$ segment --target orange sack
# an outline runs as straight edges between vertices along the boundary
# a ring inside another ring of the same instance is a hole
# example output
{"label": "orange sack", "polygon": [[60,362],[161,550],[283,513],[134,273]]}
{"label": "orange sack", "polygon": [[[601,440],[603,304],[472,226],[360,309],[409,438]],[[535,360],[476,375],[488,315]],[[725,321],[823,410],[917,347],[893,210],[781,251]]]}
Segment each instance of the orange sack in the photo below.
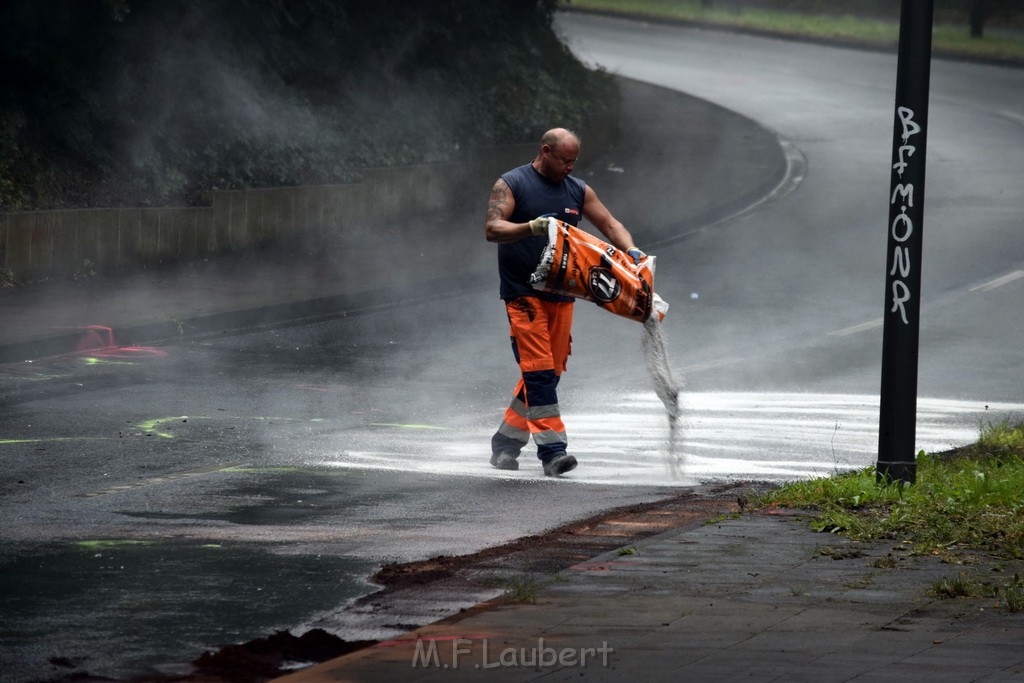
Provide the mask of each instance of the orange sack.
{"label": "orange sack", "polygon": [[633,258],[586,232],[554,218],[549,218],[548,244],[530,281],[535,289],[588,300],[617,315],[641,322],[646,322],[653,312],[662,321],[669,307],[654,291],[653,285],[656,256],[645,255],[639,264],[633,264]]}

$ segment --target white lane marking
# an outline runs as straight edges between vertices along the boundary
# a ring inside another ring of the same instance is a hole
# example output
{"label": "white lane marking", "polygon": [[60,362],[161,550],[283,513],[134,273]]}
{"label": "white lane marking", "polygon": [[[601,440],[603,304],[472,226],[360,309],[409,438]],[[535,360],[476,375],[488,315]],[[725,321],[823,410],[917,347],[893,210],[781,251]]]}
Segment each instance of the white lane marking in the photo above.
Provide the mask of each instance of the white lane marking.
{"label": "white lane marking", "polygon": [[[789,480],[816,477],[873,465],[877,458],[879,400],[878,395],[727,392],[684,393],[680,443],[683,477],[675,480],[667,464],[668,424],[663,407],[654,392],[633,392],[615,400],[570,401],[562,409],[569,436],[569,449],[581,464],[558,483],[581,483],[594,485],[691,486],[702,481],[741,479]],[[532,444],[523,451],[518,472],[499,471],[489,466],[489,440],[495,426],[489,420],[473,419],[471,424],[451,432],[397,430],[384,436],[379,429],[348,431],[325,444],[323,452],[310,454],[311,465],[345,468],[413,472],[444,477],[465,476],[523,481],[545,480]],[[976,441],[982,421],[1024,414],[1024,404],[981,402],[922,398],[918,400],[917,448],[934,453]]]}
{"label": "white lane marking", "polygon": [[749,205],[740,209],[724,217],[707,224],[684,233],[676,234],[647,244],[647,248],[654,249],[677,241],[685,237],[701,233],[720,225],[731,222],[752,213],[759,208],[782,200],[794,192],[806,176],[807,164],[806,158],[802,152],[794,143],[777,136],[777,140],[784,154],[786,166],[785,172],[777,185],[769,192]]}
{"label": "white lane marking", "polygon": [[985,292],[992,290],[1024,277],[1024,270],[1018,270],[969,289],[970,293],[978,291]]}
{"label": "white lane marking", "polygon": [[884,323],[884,318],[879,318],[867,322],[845,328],[827,333],[827,336],[847,336],[879,327],[881,327]]}
{"label": "white lane marking", "polygon": [[1024,115],[1017,114],[1017,113],[1004,110],[999,110],[994,113],[1000,116],[1013,120],[1017,123],[1024,124]]}
{"label": "white lane marking", "polygon": [[[969,292],[987,292],[1015,281],[1024,277],[1024,270],[1017,270],[985,283],[976,286],[969,289]],[[847,336],[884,326],[884,318],[879,318],[870,321],[826,333],[827,335],[836,337]]]}

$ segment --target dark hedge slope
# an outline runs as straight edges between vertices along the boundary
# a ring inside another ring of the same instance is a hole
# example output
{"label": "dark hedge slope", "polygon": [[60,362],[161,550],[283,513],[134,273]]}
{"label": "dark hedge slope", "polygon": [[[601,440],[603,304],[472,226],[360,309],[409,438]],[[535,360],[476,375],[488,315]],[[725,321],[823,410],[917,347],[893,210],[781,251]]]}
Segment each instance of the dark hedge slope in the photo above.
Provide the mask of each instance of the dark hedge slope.
{"label": "dark hedge slope", "polygon": [[448,160],[480,144],[530,140],[553,123],[579,127],[584,116],[613,105],[608,77],[586,70],[556,37],[551,26],[554,0],[12,0],[0,6],[0,209],[192,203],[209,189],[335,182],[352,179],[363,167]]}

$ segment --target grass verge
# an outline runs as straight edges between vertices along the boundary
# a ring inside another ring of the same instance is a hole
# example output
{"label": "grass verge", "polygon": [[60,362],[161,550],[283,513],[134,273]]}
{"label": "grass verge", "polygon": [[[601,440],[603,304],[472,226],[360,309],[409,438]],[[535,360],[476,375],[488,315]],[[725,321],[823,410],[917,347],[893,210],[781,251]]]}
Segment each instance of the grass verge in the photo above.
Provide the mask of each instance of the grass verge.
{"label": "grass verge", "polygon": [[754,502],[759,507],[776,506],[809,509],[816,511],[812,525],[818,531],[840,533],[859,540],[903,538],[920,554],[941,554],[957,550],[980,552],[1002,559],[1024,559],[1024,422],[1013,424],[1008,422],[985,426],[977,443],[943,454],[919,454],[917,461],[917,483],[913,485],[877,485],[873,467],[828,478],[794,482],[764,494]]}
{"label": "grass verge", "polygon": [[927,595],[939,599],[974,598],[996,599],[996,606],[1012,613],[1024,612],[1024,581],[1019,574],[1014,574],[1011,580],[1000,583],[990,576],[986,577],[963,572],[959,575],[938,581],[929,588]]}
{"label": "grass verge", "polygon": [[[761,495],[751,502],[755,508],[786,507],[812,510],[811,527],[817,531],[841,534],[859,540],[897,539],[915,554],[937,556],[953,564],[971,563],[972,555],[985,555],[996,563],[992,571],[1004,571],[1003,563],[1019,567],[1024,556],[1024,422],[1004,422],[986,426],[975,444],[942,454],[919,454],[917,460],[917,483],[877,485],[874,467],[830,477],[790,483]],[[998,605],[1011,612],[1024,611],[1024,581],[1016,572],[1007,582],[965,573],[936,583],[929,592],[935,598],[995,597]],[[877,561],[878,568],[895,568],[896,562]]]}
{"label": "grass verge", "polygon": [[[778,10],[743,8],[734,10],[720,7],[703,7],[699,1],[659,0],[570,0],[565,7],[691,22],[724,28],[760,31],[791,37],[820,40],[832,40],[882,48],[894,47],[898,44],[899,22],[843,14],[808,14]],[[994,60],[1024,64],[1024,37],[1014,34],[990,32],[981,38],[972,38],[966,25],[938,24],[933,29],[933,51],[942,55]]]}

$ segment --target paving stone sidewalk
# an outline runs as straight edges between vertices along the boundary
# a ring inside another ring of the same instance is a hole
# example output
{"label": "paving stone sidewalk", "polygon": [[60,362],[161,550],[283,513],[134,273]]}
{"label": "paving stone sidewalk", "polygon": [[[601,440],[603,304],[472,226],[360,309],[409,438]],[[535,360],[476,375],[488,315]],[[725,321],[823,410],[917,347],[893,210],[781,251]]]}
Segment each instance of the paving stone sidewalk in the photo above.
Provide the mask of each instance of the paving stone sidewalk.
{"label": "paving stone sidewalk", "polygon": [[[802,515],[753,513],[688,530],[674,530],[571,567],[539,589],[532,605],[497,599],[404,636],[280,679],[289,683],[329,681],[587,680],[760,681],[1024,681],[1024,614],[997,609],[991,599],[936,599],[927,592],[938,580],[956,576],[966,568],[941,562],[937,557],[915,557],[899,541],[862,543],[811,531]],[[971,566],[970,571],[990,571],[990,566]]]}

